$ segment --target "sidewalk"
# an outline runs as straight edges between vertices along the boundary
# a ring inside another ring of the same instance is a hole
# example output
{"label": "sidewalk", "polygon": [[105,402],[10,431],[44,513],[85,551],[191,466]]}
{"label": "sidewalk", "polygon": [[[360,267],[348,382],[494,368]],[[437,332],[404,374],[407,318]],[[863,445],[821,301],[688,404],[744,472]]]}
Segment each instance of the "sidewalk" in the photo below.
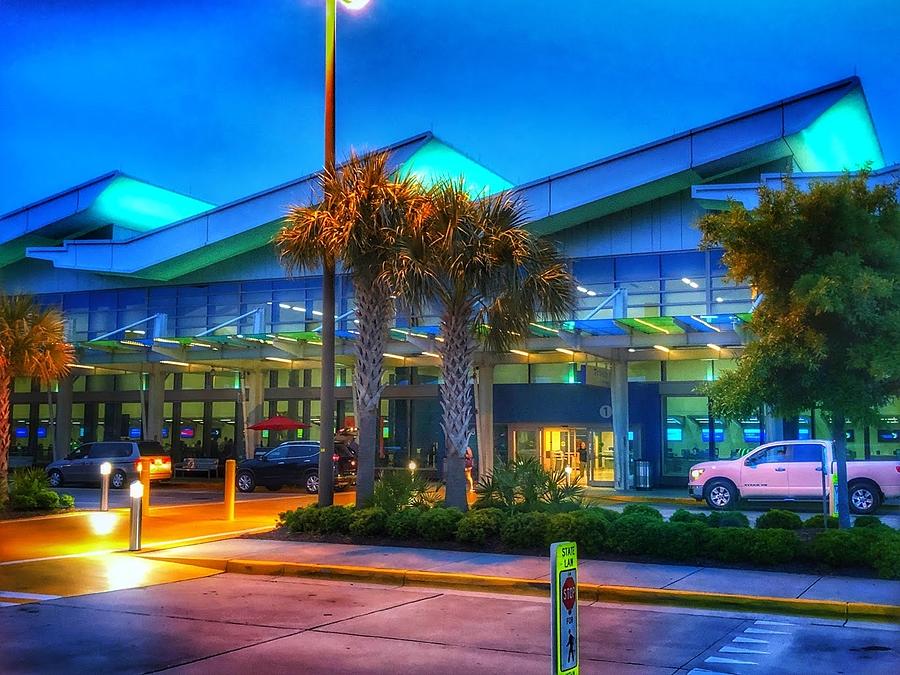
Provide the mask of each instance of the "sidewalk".
{"label": "sidewalk", "polygon": [[[411,548],[245,539],[231,539],[160,551],[146,556],[173,562],[213,566],[228,572],[240,571],[256,574],[290,574],[304,576],[327,576],[340,577],[358,581],[365,577],[364,567],[375,583],[396,578],[403,584],[403,574],[430,573],[436,581],[442,573],[456,586],[465,586],[467,576],[477,585],[476,579],[486,577],[546,583],[549,579],[549,559],[544,557]],[[579,583],[618,589],[632,589],[635,600],[616,596],[617,600],[627,602],[667,602],[682,596],[685,601],[671,604],[690,604],[693,592],[731,598],[759,600],[748,604],[756,608],[773,599],[794,600],[797,611],[817,604],[855,603],[893,606],[890,615],[900,616],[900,581],[674,565],[588,560],[579,563]],[[498,579],[498,586],[507,587]]]}

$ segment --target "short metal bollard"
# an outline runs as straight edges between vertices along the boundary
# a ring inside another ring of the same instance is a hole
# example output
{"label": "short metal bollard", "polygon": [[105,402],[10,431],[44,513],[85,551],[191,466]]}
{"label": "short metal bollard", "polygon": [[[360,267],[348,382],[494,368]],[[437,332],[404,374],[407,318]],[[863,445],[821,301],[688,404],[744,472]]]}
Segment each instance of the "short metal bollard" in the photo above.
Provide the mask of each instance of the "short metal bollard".
{"label": "short metal bollard", "polygon": [[103,462],[100,466],[101,483],[100,506],[100,510],[105,512],[109,510],[109,480],[112,466],[110,462]]}
{"label": "short metal bollard", "polygon": [[235,488],[236,460],[230,459],[225,461],[225,475],[224,479],[225,483],[224,501],[225,511],[225,519],[231,521],[235,520]]}
{"label": "short metal bollard", "polygon": [[140,461],[141,470],[140,475],[140,480],[143,486],[143,495],[142,506],[144,514],[149,515],[150,513],[150,493],[151,461],[147,458],[142,458]]}
{"label": "short metal bollard", "polygon": [[139,481],[134,481],[130,487],[130,493],[131,501],[129,551],[139,551],[141,548],[142,512],[142,500],[144,493],[144,485]]}

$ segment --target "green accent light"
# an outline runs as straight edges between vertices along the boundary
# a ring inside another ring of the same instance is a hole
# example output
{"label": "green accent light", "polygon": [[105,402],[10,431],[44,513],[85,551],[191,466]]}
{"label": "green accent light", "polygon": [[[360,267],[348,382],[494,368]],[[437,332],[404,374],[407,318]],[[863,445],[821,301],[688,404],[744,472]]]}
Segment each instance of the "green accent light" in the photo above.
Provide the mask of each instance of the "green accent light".
{"label": "green accent light", "polygon": [[181,220],[211,209],[214,205],[124,176],[119,176],[104,190],[90,207],[91,213],[98,221],[142,232],[152,230]]}
{"label": "green accent light", "polygon": [[685,332],[676,322],[674,318],[662,316],[663,317],[647,317],[625,318],[615,319],[616,323],[645,334],[655,335],[674,334],[681,334]]}
{"label": "green accent light", "polygon": [[472,197],[491,194],[514,187],[511,183],[469,158],[439,141],[432,139],[405,161],[400,168],[401,173],[410,172],[426,185],[430,186],[442,180],[464,178],[466,189]]}
{"label": "green accent light", "polygon": [[874,170],[884,167],[884,159],[862,90],[855,89],[834,104],[805,129],[787,138],[800,170],[804,172],[829,172],[860,169],[870,161]]}

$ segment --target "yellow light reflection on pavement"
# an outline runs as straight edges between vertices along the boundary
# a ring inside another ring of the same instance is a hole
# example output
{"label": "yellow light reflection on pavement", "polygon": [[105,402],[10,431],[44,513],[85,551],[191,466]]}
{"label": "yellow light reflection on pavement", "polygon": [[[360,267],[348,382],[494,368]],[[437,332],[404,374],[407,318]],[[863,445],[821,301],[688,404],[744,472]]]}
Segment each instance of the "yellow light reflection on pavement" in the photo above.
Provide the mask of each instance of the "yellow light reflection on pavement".
{"label": "yellow light reflection on pavement", "polygon": [[120,518],[119,515],[113,512],[92,512],[88,517],[91,529],[93,533],[99,536],[106,536],[111,534],[114,530]]}

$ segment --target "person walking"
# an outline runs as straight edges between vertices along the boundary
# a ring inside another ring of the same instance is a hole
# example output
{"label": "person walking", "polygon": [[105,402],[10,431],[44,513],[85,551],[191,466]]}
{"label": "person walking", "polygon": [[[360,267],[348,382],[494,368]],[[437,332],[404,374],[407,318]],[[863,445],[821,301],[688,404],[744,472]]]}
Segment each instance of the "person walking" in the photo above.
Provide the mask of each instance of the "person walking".
{"label": "person walking", "polygon": [[465,466],[465,472],[466,480],[469,492],[474,492],[473,470],[474,466],[474,456],[471,447],[467,447],[464,458]]}

